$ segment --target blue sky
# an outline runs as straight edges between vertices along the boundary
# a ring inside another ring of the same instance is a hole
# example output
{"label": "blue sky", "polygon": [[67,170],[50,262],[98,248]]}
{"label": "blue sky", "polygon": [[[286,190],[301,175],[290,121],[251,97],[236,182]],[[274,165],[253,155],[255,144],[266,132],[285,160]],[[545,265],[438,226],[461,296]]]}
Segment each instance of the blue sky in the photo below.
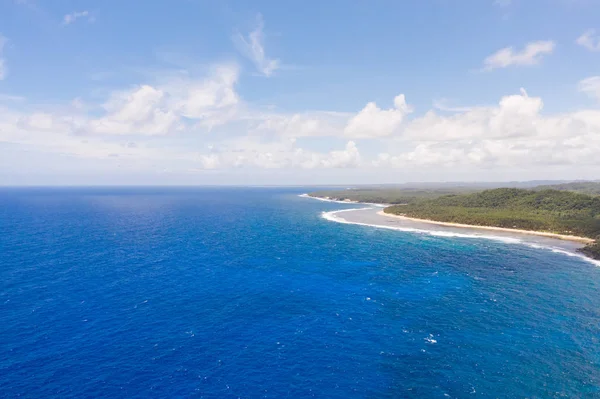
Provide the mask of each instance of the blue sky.
{"label": "blue sky", "polygon": [[600,179],[600,1],[595,0],[329,1],[282,2],[278,1],[73,1],[5,0],[0,3],[0,184],[301,184],[427,181],[556,179]]}

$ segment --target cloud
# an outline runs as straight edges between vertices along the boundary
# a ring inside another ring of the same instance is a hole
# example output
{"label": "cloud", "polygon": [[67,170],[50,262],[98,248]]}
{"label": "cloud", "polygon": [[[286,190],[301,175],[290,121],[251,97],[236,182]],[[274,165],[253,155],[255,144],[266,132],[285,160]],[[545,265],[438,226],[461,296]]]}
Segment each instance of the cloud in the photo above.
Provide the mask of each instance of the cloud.
{"label": "cloud", "polygon": [[8,72],[8,68],[6,66],[5,60],[2,56],[3,54],[3,50],[8,40],[1,34],[0,35],[0,81],[5,79],[6,77]]}
{"label": "cloud", "polygon": [[236,66],[220,65],[215,67],[211,74],[203,78],[193,78],[186,75],[171,79],[157,86],[147,84],[136,86],[128,90],[114,92],[103,107],[106,112],[104,116],[91,120],[89,132],[97,134],[115,134],[164,135],[184,130],[186,126],[194,125],[209,128],[226,123],[235,116],[235,108],[239,101],[235,86],[239,74]]}
{"label": "cloud", "polygon": [[501,7],[507,7],[511,5],[512,4],[512,0],[495,0],[494,3],[494,5]]}
{"label": "cloud", "polygon": [[321,163],[324,167],[331,168],[340,168],[357,167],[360,165],[361,159],[360,154],[356,145],[354,141],[349,141],[346,145],[345,150],[335,151],[331,151],[329,154]]}
{"label": "cloud", "polygon": [[[544,101],[539,97],[529,95],[525,90],[504,96],[490,106],[448,107],[443,101],[436,104],[437,108],[411,118],[411,108],[402,94],[395,97],[393,106],[385,110],[372,101],[357,112],[308,111],[288,113],[246,102],[236,90],[240,73],[237,65],[219,63],[200,75],[189,71],[161,71],[151,79],[109,93],[103,101],[95,103],[79,100],[51,106],[27,104],[25,108],[13,100],[0,105],[0,141],[32,153],[80,159],[125,170],[145,172],[159,170],[183,171],[271,169],[310,170],[352,168],[372,168],[374,174],[396,167],[430,171],[435,176],[450,167],[463,167],[468,171],[539,167],[542,171],[548,165],[570,165],[577,168],[600,167],[600,109],[585,109],[563,113],[543,113]],[[600,77],[590,77],[579,82],[579,90],[597,99]]]}
{"label": "cloud", "polygon": [[528,136],[537,133],[534,121],[538,118],[543,105],[541,98],[535,97],[529,97],[525,90],[521,89],[521,93],[503,97],[495,107],[474,107],[467,111],[446,117],[437,115],[434,111],[430,111],[422,117],[412,120],[402,132],[402,137],[417,141],[447,141],[485,138],[499,140],[511,139]]}
{"label": "cloud", "polygon": [[316,111],[310,111],[301,113],[287,114],[272,112],[256,112],[250,111],[252,115],[246,115],[251,125],[250,133],[257,135],[268,134],[279,136],[296,138],[303,137],[320,137],[343,136],[343,130],[349,119],[353,114],[349,113]]}
{"label": "cloud", "polygon": [[266,57],[264,42],[264,22],[261,14],[257,14],[257,27],[245,37],[241,34],[237,34],[234,38],[234,41],[238,46],[243,55],[250,59],[254,64],[259,73],[267,77],[270,77],[274,71],[280,68],[280,60]]}
{"label": "cloud", "polygon": [[597,52],[600,51],[600,36],[596,35],[596,31],[594,29],[590,29],[583,33],[576,41],[577,44],[591,51]]}
{"label": "cloud", "polygon": [[90,132],[104,134],[137,134],[156,135],[169,133],[178,120],[178,116],[166,106],[166,92],[148,85],[142,85],[127,91],[113,94],[111,98],[104,106],[108,114],[101,118],[90,121]]}
{"label": "cloud", "polygon": [[215,119],[210,119],[217,116],[220,111],[234,107],[240,102],[239,96],[235,89],[239,76],[239,70],[237,66],[233,65],[220,65],[215,67],[211,75],[205,79],[195,80],[187,78],[176,80],[168,83],[167,88],[176,99],[174,106],[181,115],[190,118],[204,120],[207,124],[216,123]]}
{"label": "cloud", "polygon": [[484,70],[488,71],[499,68],[505,68],[511,66],[529,66],[538,64],[541,62],[543,55],[551,54],[555,47],[555,43],[552,41],[536,41],[528,43],[521,51],[515,51],[513,47],[507,47],[502,49],[491,55],[484,60]]}
{"label": "cloud", "polygon": [[400,94],[394,98],[394,107],[387,109],[380,109],[375,102],[368,102],[365,107],[357,113],[316,111],[290,114],[266,113],[256,113],[251,116],[246,116],[254,126],[249,130],[255,134],[271,133],[275,135],[295,138],[302,137],[344,137],[358,139],[380,138],[389,136],[397,132],[406,115],[413,110],[407,103],[404,95]]}
{"label": "cloud", "polygon": [[433,111],[412,121],[397,136],[395,152],[391,148],[373,161],[374,166],[399,167],[419,166],[429,168],[451,167],[492,168],[528,168],[536,166],[569,165],[593,165],[600,166],[600,118],[600,110],[585,110],[545,116],[541,112],[544,103],[540,97],[530,97],[523,89],[520,94],[505,96],[494,107],[473,107],[470,111],[462,112],[449,116],[439,116]]}
{"label": "cloud", "polygon": [[473,108],[471,107],[456,106],[448,105],[449,100],[442,98],[443,99],[434,100],[433,105],[434,108],[440,110],[440,111],[453,112],[465,112],[469,111]]}
{"label": "cloud", "polygon": [[0,102],[21,102],[25,101],[25,97],[6,94],[0,93]]}
{"label": "cloud", "polygon": [[369,102],[358,114],[351,118],[344,130],[345,136],[356,138],[365,138],[384,137],[393,134],[401,124],[404,117],[407,113],[411,112],[411,108],[407,105],[404,94],[400,94],[394,98],[394,107],[387,110],[382,110],[373,102]]}
{"label": "cloud", "polygon": [[78,19],[88,17],[88,21],[93,21],[93,17],[91,17],[90,12],[86,10],[87,11],[74,12],[67,14],[63,17],[63,25],[68,25],[73,23]]}
{"label": "cloud", "polygon": [[349,141],[342,150],[335,150],[325,153],[309,151],[297,146],[295,140],[287,140],[268,142],[257,141],[247,138],[240,138],[222,144],[219,149],[212,149],[213,154],[201,156],[202,168],[207,169],[223,168],[221,169],[234,168],[287,169],[314,169],[318,168],[329,169],[354,168],[361,165],[361,157],[358,149],[354,141]]}
{"label": "cloud", "polygon": [[216,169],[220,166],[220,161],[219,157],[215,154],[211,154],[209,155],[205,155],[200,157],[201,159],[201,164],[203,169]]}
{"label": "cloud", "polygon": [[594,76],[585,79],[579,82],[578,87],[579,91],[584,93],[593,98],[600,101],[600,76]]}

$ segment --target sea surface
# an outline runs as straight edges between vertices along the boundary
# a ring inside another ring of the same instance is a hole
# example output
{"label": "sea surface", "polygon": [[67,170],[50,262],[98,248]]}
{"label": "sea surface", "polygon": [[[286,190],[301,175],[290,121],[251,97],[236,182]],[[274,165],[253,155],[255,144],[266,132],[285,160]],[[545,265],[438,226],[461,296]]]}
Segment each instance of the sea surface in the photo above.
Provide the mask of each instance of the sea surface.
{"label": "sea surface", "polygon": [[586,260],[544,248],[489,239],[426,234],[339,223],[324,217],[334,210],[356,208],[356,204],[327,203],[298,196],[311,188],[0,188],[0,398],[10,398],[440,398],[600,398],[600,267]]}

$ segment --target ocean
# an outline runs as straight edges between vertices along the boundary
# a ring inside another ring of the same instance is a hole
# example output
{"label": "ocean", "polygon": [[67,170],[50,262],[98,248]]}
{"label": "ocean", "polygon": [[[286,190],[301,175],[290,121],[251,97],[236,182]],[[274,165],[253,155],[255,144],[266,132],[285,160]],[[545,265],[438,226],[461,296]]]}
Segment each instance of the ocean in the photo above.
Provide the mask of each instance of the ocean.
{"label": "ocean", "polygon": [[0,188],[0,397],[9,398],[471,398],[600,398],[600,267],[580,258],[538,247],[481,238],[424,234],[339,223],[322,216],[336,210],[356,208],[356,204],[328,203],[300,197],[308,188]]}

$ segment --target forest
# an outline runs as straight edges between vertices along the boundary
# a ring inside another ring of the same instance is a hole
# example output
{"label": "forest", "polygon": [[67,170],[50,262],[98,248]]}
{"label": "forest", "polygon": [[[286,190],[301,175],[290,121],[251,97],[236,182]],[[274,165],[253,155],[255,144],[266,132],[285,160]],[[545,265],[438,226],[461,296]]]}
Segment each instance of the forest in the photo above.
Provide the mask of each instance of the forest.
{"label": "forest", "polygon": [[392,204],[409,204],[424,199],[431,199],[446,195],[468,193],[479,191],[475,188],[460,187],[444,188],[434,188],[430,189],[422,188],[375,188],[369,187],[367,188],[354,188],[342,190],[326,190],[309,193],[310,196],[342,201],[346,200],[369,203]]}
{"label": "forest", "polygon": [[418,188],[384,188],[370,187],[313,192],[308,195],[316,197],[363,202],[391,204],[384,212],[424,219],[446,222],[540,231],[591,238],[597,241],[581,249],[581,253],[600,260],[600,194],[600,182],[575,182],[532,187],[527,189],[519,188],[503,188],[485,189],[469,186]]}
{"label": "forest", "polygon": [[584,194],[595,195],[600,195],[600,181],[586,181],[584,182],[574,182],[558,184],[550,185],[542,185],[534,188],[538,190],[552,189],[564,191],[570,191]]}
{"label": "forest", "polygon": [[561,234],[581,236],[595,239],[596,242],[583,248],[582,253],[600,260],[600,196],[594,196],[572,192],[548,189],[540,190],[532,190],[509,188],[499,188],[475,193],[458,195],[448,195],[417,201],[404,205],[396,205],[386,208],[384,212],[418,218],[446,222],[550,232]]}

